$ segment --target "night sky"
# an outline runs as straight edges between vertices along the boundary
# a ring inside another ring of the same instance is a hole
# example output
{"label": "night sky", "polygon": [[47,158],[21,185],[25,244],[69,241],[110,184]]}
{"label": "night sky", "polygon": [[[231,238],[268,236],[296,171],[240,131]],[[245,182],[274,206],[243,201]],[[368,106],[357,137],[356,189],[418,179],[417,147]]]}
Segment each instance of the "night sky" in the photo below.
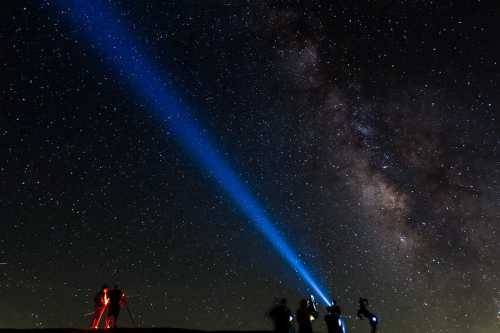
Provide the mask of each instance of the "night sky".
{"label": "night sky", "polygon": [[[371,310],[381,317],[380,333],[452,332],[496,333],[500,328],[500,43],[500,13],[486,1],[387,1],[319,1],[186,1],[106,1],[149,57],[175,87],[194,118],[256,196],[308,268],[343,308],[350,332],[368,332],[368,323],[354,319],[359,296],[369,298]],[[1,1],[0,20],[0,327],[87,327],[95,293],[103,283],[118,283],[128,293],[130,307],[142,327],[165,326],[207,329],[267,329],[272,326],[266,314],[275,297],[287,297],[294,311],[307,292],[307,287],[204,170],[180,146],[170,129],[153,117],[147,105],[69,21],[67,12],[51,1]],[[121,325],[132,325],[124,312]],[[321,319],[317,331],[326,330]]]}

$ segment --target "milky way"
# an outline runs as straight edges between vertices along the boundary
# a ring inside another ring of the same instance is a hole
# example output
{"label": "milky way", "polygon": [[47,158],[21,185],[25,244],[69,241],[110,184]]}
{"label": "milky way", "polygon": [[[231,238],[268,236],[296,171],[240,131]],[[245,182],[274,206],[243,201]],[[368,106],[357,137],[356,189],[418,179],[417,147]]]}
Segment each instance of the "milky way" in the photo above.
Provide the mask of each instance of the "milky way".
{"label": "milky way", "polygon": [[[500,132],[498,88],[500,50],[497,45],[498,14],[483,3],[424,3],[417,1],[382,1],[359,7],[346,1],[299,3],[229,2],[142,4],[131,1],[109,1],[122,21],[131,26],[131,32],[178,88],[191,111],[269,211],[271,216],[344,310],[350,332],[367,332],[367,323],[354,318],[359,296],[370,299],[370,308],[381,317],[380,332],[494,332],[500,328],[500,235]],[[0,327],[85,327],[90,320],[83,315],[92,310],[92,296],[102,282],[121,284],[131,296],[130,303],[141,325],[220,329],[265,329],[271,326],[265,314],[275,297],[286,296],[294,308],[305,291],[288,267],[176,145],[173,135],[146,115],[144,106],[67,22],[66,15],[50,3],[12,2],[2,11],[1,98],[0,128],[1,150],[0,301]],[[324,323],[315,323],[317,331],[325,331]]]}

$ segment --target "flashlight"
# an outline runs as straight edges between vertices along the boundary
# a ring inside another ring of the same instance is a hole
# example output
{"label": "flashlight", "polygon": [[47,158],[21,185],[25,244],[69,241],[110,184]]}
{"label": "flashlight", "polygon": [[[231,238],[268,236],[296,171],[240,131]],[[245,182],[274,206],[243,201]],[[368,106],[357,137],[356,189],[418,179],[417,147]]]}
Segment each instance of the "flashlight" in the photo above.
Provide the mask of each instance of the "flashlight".
{"label": "flashlight", "polygon": [[313,295],[311,293],[310,298],[310,305],[315,312],[317,312],[317,304]]}

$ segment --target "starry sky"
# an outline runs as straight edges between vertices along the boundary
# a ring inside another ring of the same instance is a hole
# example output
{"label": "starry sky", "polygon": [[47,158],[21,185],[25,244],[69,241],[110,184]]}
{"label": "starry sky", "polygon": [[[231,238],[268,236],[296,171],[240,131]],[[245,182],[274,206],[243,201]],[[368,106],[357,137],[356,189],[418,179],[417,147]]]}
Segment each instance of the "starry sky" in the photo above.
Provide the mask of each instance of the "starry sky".
{"label": "starry sky", "polygon": [[[337,1],[156,1],[105,1],[128,27],[143,50],[177,89],[196,120],[251,189],[303,261],[343,308],[350,332],[366,332],[369,324],[354,319],[359,296],[370,299],[370,309],[381,317],[380,332],[466,332],[491,333],[500,329],[500,122],[499,115],[500,48],[498,38],[500,16],[487,1],[448,1],[386,0],[361,2]],[[308,289],[239,210],[183,150],[168,127],[158,123],[141,99],[67,19],[67,14],[51,1],[4,1],[0,13],[0,217],[0,327],[87,327],[95,293],[102,283],[121,285],[129,297],[130,307],[140,325],[214,329],[268,329],[271,325],[265,314],[276,297],[287,297],[294,310]],[[121,324],[132,325],[124,313]],[[315,323],[318,331],[325,331],[323,323]]]}

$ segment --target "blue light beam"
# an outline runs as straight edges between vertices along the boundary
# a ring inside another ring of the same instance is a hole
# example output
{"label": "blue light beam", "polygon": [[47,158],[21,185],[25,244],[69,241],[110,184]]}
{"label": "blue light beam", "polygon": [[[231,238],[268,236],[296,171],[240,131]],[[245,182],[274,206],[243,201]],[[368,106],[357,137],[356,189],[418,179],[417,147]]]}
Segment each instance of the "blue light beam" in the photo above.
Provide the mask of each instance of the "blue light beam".
{"label": "blue light beam", "polygon": [[161,71],[157,70],[139,50],[138,44],[134,42],[133,38],[119,19],[112,14],[111,9],[104,6],[100,0],[59,0],[58,4],[62,14],[67,15],[77,29],[90,43],[93,48],[106,59],[122,79],[127,82],[135,93],[145,101],[150,111],[154,114],[171,129],[179,143],[187,152],[218,184],[226,194],[267,239],[275,249],[292,267],[307,284],[323,301],[326,305],[330,305],[330,301],[295,253],[286,242],[267,216],[266,212],[235,172],[224,159],[222,155],[209,140],[188,113],[187,108],[175,94],[169,83],[161,79],[160,75]]}

